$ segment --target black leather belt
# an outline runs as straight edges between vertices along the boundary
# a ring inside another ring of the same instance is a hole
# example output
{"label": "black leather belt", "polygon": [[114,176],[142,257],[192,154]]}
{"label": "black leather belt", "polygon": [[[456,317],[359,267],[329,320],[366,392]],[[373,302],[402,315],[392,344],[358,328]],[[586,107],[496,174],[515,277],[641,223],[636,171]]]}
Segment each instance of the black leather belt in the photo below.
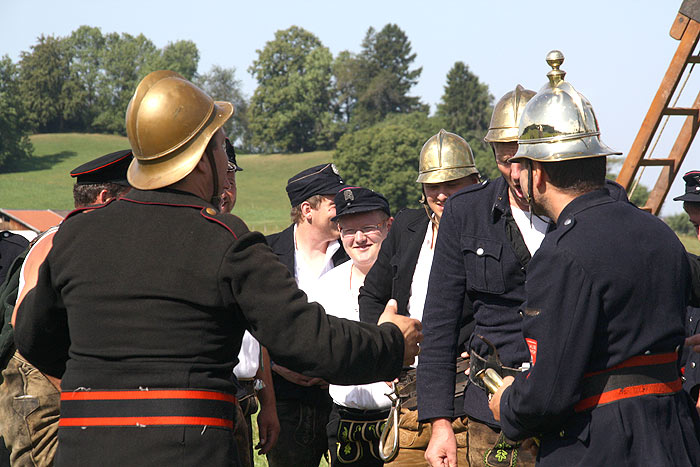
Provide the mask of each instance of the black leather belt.
{"label": "black leather belt", "polygon": [[[401,401],[401,407],[411,410],[417,410],[416,368],[402,370],[399,376],[399,381],[396,386],[396,390]],[[462,395],[467,383],[467,377],[464,372],[469,366],[469,360],[459,357],[456,362],[456,375],[454,397],[456,398]]]}

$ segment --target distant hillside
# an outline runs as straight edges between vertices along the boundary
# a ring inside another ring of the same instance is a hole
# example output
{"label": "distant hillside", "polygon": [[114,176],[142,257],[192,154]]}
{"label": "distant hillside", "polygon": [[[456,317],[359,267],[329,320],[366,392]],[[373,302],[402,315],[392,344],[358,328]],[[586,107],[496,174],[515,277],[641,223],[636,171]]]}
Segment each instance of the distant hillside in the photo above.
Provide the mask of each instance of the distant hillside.
{"label": "distant hillside", "polygon": [[[72,169],[98,156],[129,147],[127,139],[119,136],[71,133],[67,134],[43,134],[30,137],[35,148],[35,156],[13,172],[0,174],[0,208],[23,209],[72,209],[72,196],[73,181],[69,175]],[[299,154],[239,155],[238,162],[245,170],[237,175],[238,200],[234,213],[244,219],[251,229],[269,233],[277,232],[289,224],[289,204],[285,189],[287,179],[305,168],[331,160],[334,153],[326,151]]]}
{"label": "distant hillside", "polygon": [[[72,169],[98,156],[129,147],[127,139],[123,137],[108,135],[67,133],[69,134],[41,134],[30,137],[35,148],[35,157],[12,173],[0,173],[0,208],[17,209],[72,209],[72,180],[69,174]],[[237,174],[238,199],[234,212],[246,222],[250,228],[268,234],[282,230],[290,223],[289,214],[290,208],[285,189],[287,178],[304,169],[333,159],[333,151],[321,151],[312,153],[257,155],[238,155],[238,161],[245,170]],[[680,236],[689,252],[700,254],[700,243],[694,236]]]}

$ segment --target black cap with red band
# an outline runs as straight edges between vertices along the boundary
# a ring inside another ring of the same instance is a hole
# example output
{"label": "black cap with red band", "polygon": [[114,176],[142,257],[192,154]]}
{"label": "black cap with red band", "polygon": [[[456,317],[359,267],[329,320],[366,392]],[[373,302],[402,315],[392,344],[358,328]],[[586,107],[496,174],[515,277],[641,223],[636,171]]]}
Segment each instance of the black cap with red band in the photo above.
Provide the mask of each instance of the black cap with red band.
{"label": "black cap with red band", "polygon": [[129,186],[126,175],[128,167],[133,158],[131,149],[127,150],[122,150],[105,155],[81,165],[70,172],[71,177],[75,178],[78,185],[85,184],[94,184],[111,183],[125,186]]}

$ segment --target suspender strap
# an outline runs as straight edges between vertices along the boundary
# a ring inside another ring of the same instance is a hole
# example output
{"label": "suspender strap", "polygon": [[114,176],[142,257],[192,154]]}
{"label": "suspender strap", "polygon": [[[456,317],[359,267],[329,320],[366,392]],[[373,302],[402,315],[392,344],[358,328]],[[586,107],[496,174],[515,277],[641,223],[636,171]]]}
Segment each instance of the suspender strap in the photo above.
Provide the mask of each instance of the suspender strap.
{"label": "suspender strap", "polygon": [[669,353],[635,356],[611,368],[585,374],[582,384],[581,399],[574,407],[576,412],[581,412],[624,399],[649,395],[655,395],[670,394],[678,392],[682,389],[682,385],[677,362],[678,356],[676,352]]}
{"label": "suspender strap", "polygon": [[153,390],[110,390],[61,392],[61,415],[59,423],[60,427],[113,426],[135,426],[204,425],[222,427],[232,429],[236,399],[233,395],[217,391],[190,389],[157,389]]}

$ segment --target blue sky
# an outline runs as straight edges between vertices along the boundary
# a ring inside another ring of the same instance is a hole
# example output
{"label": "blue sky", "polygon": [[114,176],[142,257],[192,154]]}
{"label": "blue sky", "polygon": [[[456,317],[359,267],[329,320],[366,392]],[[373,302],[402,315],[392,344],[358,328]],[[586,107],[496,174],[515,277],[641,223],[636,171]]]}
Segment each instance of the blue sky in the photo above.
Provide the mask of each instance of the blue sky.
{"label": "blue sky", "polygon": [[[487,84],[496,99],[519,84],[537,91],[545,82],[548,69],[543,57],[552,49],[560,49],[566,57],[563,67],[569,81],[593,103],[605,143],[624,153],[628,151],[678,44],[667,34],[682,1],[654,0],[624,1],[598,0],[558,2],[530,1],[372,1],[226,1],[192,2],[151,0],[107,2],[77,0],[47,1],[3,0],[0,4],[0,55],[7,54],[15,61],[34,44],[40,34],[65,36],[81,25],[99,26],[103,33],[114,32],[142,33],[160,47],[170,42],[185,39],[195,41],[200,52],[199,72],[207,72],[213,64],[235,68],[246,94],[251,95],[256,84],[247,71],[257,52],[273,37],[276,30],[298,25],[316,34],[334,55],[343,50],[358,51],[368,26],[379,29],[389,22],[398,24],[407,34],[417,55],[415,65],[424,67],[420,80],[412,93],[433,106],[441,99],[447,71],[460,59]],[[678,105],[690,105],[700,87],[699,73],[694,73]],[[694,142],[680,172],[700,168],[700,142]],[[655,153],[659,158],[668,149],[680,125],[672,120]],[[669,200],[683,192],[682,182],[676,182],[661,214],[678,213],[681,204]],[[650,172],[641,182],[651,186],[658,172]]]}

